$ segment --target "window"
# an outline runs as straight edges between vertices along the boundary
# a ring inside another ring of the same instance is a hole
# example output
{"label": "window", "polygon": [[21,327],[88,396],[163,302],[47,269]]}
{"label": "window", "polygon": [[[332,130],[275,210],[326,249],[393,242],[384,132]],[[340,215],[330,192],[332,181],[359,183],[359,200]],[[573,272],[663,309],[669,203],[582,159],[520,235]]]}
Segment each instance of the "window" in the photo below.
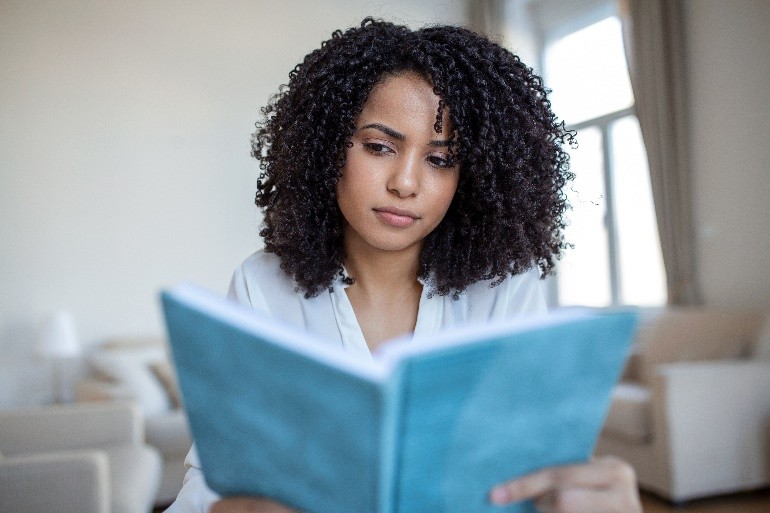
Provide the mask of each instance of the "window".
{"label": "window", "polygon": [[543,77],[548,88],[554,112],[577,134],[578,148],[569,148],[571,167],[577,178],[568,186],[567,195],[572,208],[567,215],[566,241],[574,245],[559,262],[556,278],[548,283],[551,304],[597,306],[628,305],[652,306],[664,304],[666,300],[665,279],[645,153],[638,123],[633,110],[633,96],[627,72],[620,21],[615,12],[614,2],[591,0],[518,0],[516,10],[521,11],[523,1],[529,9],[531,33],[536,35]]}

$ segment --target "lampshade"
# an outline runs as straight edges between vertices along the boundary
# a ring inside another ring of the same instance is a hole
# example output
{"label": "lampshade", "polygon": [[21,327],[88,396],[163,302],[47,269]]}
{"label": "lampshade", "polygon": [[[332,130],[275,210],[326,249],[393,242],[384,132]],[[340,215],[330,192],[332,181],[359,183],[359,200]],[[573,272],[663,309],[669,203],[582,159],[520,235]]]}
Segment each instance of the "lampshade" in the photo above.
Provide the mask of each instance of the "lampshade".
{"label": "lampshade", "polygon": [[81,347],[77,338],[74,321],[72,317],[68,312],[62,311],[57,311],[50,315],[45,321],[40,332],[36,350],[38,356],[46,358],[64,358],[77,356],[81,352]]}

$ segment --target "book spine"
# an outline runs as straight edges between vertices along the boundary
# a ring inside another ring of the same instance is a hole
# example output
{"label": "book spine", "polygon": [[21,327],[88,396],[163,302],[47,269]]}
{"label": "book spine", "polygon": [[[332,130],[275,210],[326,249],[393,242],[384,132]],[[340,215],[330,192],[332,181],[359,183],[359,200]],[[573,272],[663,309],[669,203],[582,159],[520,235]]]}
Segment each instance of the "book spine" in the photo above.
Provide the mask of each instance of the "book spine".
{"label": "book spine", "polygon": [[396,513],[398,490],[398,479],[401,456],[400,444],[403,424],[404,378],[403,365],[398,365],[393,369],[393,373],[382,385],[382,428],[380,440],[380,468],[378,513]]}

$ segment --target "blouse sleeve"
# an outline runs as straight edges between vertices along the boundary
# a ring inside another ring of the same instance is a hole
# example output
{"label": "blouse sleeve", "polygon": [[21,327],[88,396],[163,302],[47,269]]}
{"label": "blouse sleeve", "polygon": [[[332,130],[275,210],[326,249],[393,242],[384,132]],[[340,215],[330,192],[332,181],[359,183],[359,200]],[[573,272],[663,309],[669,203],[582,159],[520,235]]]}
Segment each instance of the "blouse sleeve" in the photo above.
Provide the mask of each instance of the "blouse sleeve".
{"label": "blouse sleeve", "polygon": [[206,485],[194,444],[185,459],[185,466],[187,470],[184,478],[183,485],[176,499],[166,511],[166,513],[208,513],[213,503],[219,499],[219,496],[215,493]]}

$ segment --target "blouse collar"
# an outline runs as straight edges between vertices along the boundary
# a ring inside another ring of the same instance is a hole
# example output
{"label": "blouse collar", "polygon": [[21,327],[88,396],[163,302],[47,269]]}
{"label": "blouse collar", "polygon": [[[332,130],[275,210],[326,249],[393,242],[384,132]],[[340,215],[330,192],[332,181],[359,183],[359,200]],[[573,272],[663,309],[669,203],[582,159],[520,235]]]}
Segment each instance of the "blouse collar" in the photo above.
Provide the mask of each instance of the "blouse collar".
{"label": "blouse collar", "polygon": [[[352,306],[345,290],[353,281],[344,266],[343,266],[335,278],[329,290],[330,298],[343,346],[346,351],[370,354],[368,347]],[[413,335],[415,337],[437,332],[440,328],[443,311],[443,304],[444,296],[430,294],[430,281],[418,277],[419,283],[423,286],[419,302],[417,318]]]}

